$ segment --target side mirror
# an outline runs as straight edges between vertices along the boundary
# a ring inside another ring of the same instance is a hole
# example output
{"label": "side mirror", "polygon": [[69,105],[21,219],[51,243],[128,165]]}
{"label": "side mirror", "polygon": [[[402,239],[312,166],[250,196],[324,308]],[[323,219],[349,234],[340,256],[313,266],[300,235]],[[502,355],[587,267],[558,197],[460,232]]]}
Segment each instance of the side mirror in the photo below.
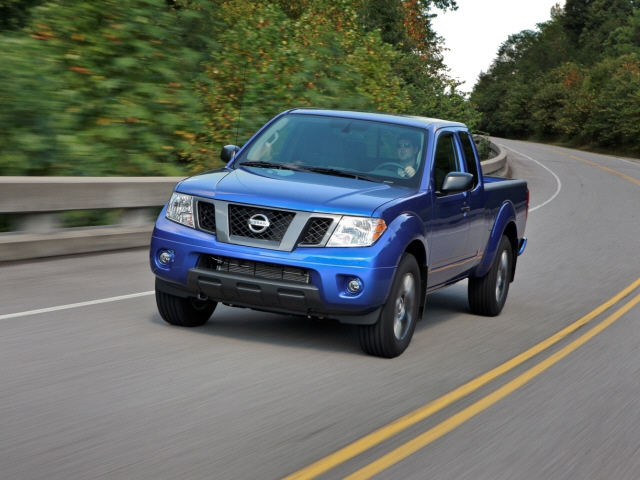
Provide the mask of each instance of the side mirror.
{"label": "side mirror", "polygon": [[225,145],[222,149],[220,156],[221,160],[226,163],[230,162],[235,156],[238,151],[241,148],[235,145]]}
{"label": "side mirror", "polygon": [[440,192],[442,194],[448,194],[459,193],[471,190],[474,184],[474,177],[472,174],[460,172],[450,172],[444,179]]}

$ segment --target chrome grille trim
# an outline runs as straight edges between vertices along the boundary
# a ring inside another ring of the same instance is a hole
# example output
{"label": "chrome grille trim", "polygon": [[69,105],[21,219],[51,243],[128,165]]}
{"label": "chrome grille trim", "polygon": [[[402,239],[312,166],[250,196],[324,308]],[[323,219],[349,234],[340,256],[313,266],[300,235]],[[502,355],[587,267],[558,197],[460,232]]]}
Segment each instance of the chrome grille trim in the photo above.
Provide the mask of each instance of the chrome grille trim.
{"label": "chrome grille trim", "polygon": [[[229,224],[229,235],[233,236],[277,242],[281,242],[295,216],[295,212],[234,204],[229,204],[228,208]],[[266,217],[270,225],[262,232],[255,232],[249,229],[248,220],[256,216]]]}
{"label": "chrome grille trim", "polygon": [[[215,235],[217,242],[282,251],[292,251],[299,246],[304,248],[325,246],[343,215],[319,213],[314,213],[277,208],[269,206],[252,205],[213,199],[204,197],[194,196],[195,204],[196,229],[204,233]],[[240,236],[231,234],[230,227],[230,217],[229,212],[231,206],[238,206],[250,209],[269,211],[286,212],[292,216],[287,228],[280,240],[273,240]],[[314,244],[305,243],[309,229],[314,221],[321,220],[332,221],[320,243]],[[209,217],[208,221],[201,219],[200,203],[207,204],[207,214],[210,215],[213,206],[214,220]]]}

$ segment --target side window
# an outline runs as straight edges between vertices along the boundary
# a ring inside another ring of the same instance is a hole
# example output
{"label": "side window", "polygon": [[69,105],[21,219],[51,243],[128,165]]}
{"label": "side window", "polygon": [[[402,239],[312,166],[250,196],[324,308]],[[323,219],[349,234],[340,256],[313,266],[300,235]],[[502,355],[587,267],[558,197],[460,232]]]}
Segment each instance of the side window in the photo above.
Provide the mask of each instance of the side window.
{"label": "side window", "polygon": [[472,140],[470,136],[467,132],[459,132],[459,138],[460,138],[465,158],[465,163],[467,171],[473,175],[474,179],[474,189],[478,184],[479,179],[476,161],[475,151],[472,144]]}
{"label": "side window", "polygon": [[434,172],[435,190],[438,191],[441,189],[444,179],[448,173],[453,172],[460,171],[459,163],[457,160],[457,151],[455,145],[455,140],[453,134],[449,133],[441,134],[438,139],[435,152],[434,167]]}

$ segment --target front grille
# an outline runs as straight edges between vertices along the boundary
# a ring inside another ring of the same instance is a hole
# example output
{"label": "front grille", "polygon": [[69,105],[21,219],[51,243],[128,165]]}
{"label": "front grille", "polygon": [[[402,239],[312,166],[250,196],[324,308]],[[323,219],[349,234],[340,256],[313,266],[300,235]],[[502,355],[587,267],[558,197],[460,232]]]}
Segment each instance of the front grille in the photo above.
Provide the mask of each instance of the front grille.
{"label": "front grille", "polygon": [[321,243],[327,231],[331,225],[333,221],[331,218],[314,218],[310,220],[310,224],[300,245],[317,245]]}
{"label": "front grille", "polygon": [[215,212],[215,206],[211,203],[203,202],[198,200],[198,222],[200,229],[213,233],[216,233]]}
{"label": "front grille", "polygon": [[[266,209],[229,204],[229,231],[230,235],[256,239],[269,240],[280,242],[284,236],[296,213],[292,212]],[[248,221],[255,215],[263,215],[268,219],[269,225],[264,231],[259,232],[255,232],[250,229]]]}
{"label": "front grille", "polygon": [[278,280],[287,280],[307,284],[311,283],[309,274],[306,270],[299,268],[267,263],[250,261],[224,257],[219,257],[203,256],[199,263],[199,267],[202,268],[233,273],[238,273],[263,278]]}

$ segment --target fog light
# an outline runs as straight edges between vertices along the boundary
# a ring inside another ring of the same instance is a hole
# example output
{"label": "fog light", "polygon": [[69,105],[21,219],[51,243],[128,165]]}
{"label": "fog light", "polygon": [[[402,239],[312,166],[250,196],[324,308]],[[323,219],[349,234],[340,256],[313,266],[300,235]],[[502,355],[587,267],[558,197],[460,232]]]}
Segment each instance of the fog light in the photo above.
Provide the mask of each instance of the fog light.
{"label": "fog light", "polygon": [[172,262],[173,262],[174,256],[174,255],[173,251],[163,251],[159,254],[158,258],[159,262],[163,265],[167,265]]}
{"label": "fog light", "polygon": [[349,292],[355,294],[360,292],[363,286],[361,280],[357,278],[350,279],[347,285],[347,288]]}

